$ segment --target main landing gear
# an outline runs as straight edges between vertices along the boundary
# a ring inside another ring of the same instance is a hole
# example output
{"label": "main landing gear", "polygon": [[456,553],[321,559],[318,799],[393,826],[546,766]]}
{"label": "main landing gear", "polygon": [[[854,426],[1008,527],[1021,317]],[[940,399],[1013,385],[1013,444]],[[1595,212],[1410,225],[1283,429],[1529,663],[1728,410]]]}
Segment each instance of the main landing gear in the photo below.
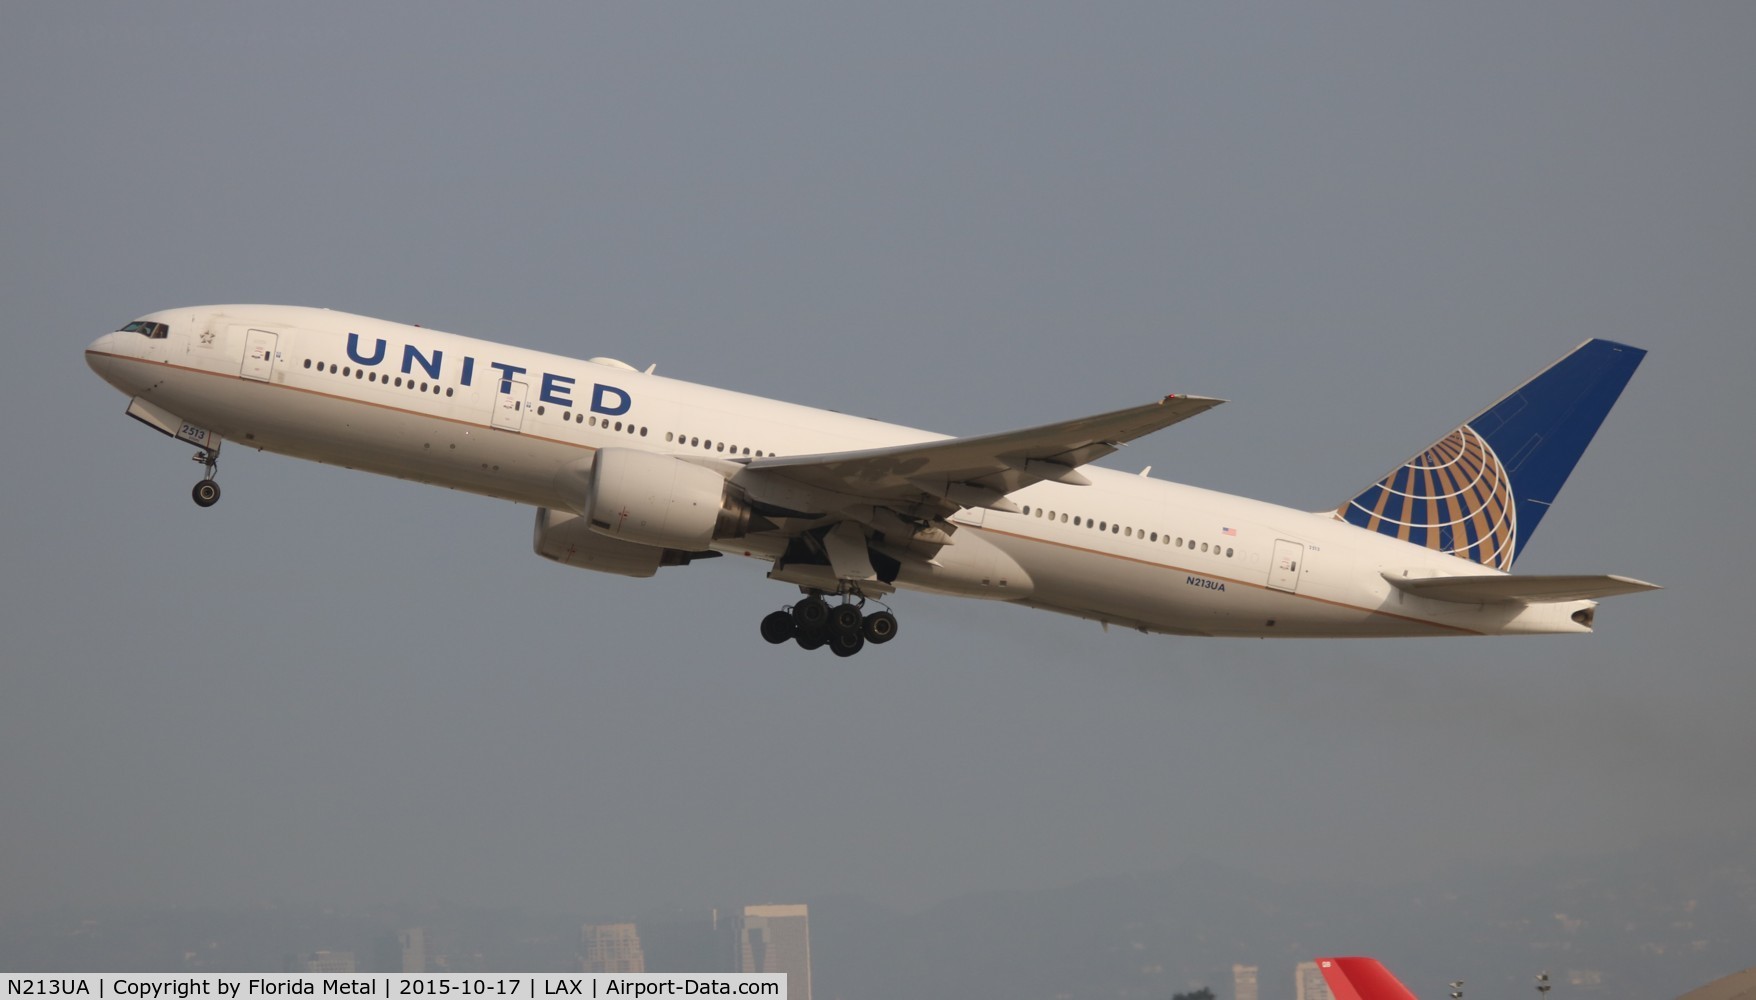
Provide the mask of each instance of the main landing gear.
{"label": "main landing gear", "polygon": [[192,498],[197,505],[204,508],[210,507],[217,503],[220,497],[220,489],[215,478],[217,471],[217,449],[201,450],[192,456],[193,460],[204,465],[207,474],[192,488]]}
{"label": "main landing gear", "polygon": [[793,640],[803,649],[816,649],[827,645],[837,656],[846,657],[859,652],[868,643],[883,644],[896,636],[898,620],[890,611],[882,610],[867,614],[863,613],[863,599],[858,603],[844,602],[831,606],[820,592],[810,591],[806,597],[790,607],[770,613],[761,621],[761,634],[771,645]]}

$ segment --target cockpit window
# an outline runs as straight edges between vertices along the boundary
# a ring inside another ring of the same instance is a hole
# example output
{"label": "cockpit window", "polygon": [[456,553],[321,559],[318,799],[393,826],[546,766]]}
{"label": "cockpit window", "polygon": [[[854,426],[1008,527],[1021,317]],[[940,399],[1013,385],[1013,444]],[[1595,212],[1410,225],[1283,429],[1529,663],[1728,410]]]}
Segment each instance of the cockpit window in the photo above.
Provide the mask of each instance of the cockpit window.
{"label": "cockpit window", "polygon": [[133,321],[120,328],[119,332],[133,332],[141,334],[149,339],[168,339],[169,325],[161,322]]}

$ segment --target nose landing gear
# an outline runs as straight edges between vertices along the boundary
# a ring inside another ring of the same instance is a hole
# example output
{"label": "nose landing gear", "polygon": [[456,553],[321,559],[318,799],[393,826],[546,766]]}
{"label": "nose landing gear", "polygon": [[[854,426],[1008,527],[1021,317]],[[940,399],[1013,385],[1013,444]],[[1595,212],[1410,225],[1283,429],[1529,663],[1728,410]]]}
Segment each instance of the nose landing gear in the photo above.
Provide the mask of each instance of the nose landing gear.
{"label": "nose landing gear", "polygon": [[886,609],[867,614],[861,613],[866,599],[855,593],[857,602],[846,600],[832,607],[820,591],[809,591],[806,597],[790,607],[772,612],[761,620],[762,638],[773,645],[791,640],[807,650],[828,646],[835,655],[842,657],[855,655],[868,644],[883,644],[896,636],[898,620]]}
{"label": "nose landing gear", "polygon": [[210,507],[218,502],[221,492],[216,480],[218,451],[217,447],[210,450],[199,450],[191,459],[204,465],[207,474],[192,488],[192,498],[197,505],[204,508]]}

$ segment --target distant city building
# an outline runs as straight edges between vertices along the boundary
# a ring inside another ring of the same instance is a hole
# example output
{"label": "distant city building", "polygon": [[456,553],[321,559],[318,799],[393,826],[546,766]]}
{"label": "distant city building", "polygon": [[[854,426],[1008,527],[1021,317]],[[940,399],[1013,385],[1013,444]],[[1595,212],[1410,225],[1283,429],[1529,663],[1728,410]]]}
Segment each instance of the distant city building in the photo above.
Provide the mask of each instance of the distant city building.
{"label": "distant city building", "polygon": [[1234,1000],[1259,1000],[1259,992],[1258,981],[1259,967],[1255,965],[1234,964],[1232,968],[1233,974],[1233,988]]}
{"label": "distant city building", "polygon": [[1333,1000],[1333,996],[1326,984],[1316,962],[1302,962],[1296,966],[1296,1000]]}
{"label": "distant city building", "polygon": [[747,906],[743,910],[738,933],[739,973],[788,973],[787,995],[791,1000],[811,1000],[811,966],[807,907],[803,904]]}
{"label": "distant city building", "polygon": [[720,921],[718,909],[709,909],[690,916],[674,916],[641,920],[638,926],[647,973],[728,973],[737,971],[736,952],[732,939],[737,929],[733,920]]}
{"label": "distant city building", "polygon": [[421,974],[427,971],[425,935],[423,928],[411,928],[399,932],[397,936],[400,955],[399,969],[402,974]]}
{"label": "distant city building", "polygon": [[353,974],[357,972],[357,965],[355,955],[352,951],[318,951],[310,954],[295,956],[288,971],[296,973],[313,974]]}
{"label": "distant city building", "polygon": [[582,927],[582,955],[580,961],[580,972],[590,974],[645,973],[647,968],[636,925],[631,923],[614,924],[589,924]]}

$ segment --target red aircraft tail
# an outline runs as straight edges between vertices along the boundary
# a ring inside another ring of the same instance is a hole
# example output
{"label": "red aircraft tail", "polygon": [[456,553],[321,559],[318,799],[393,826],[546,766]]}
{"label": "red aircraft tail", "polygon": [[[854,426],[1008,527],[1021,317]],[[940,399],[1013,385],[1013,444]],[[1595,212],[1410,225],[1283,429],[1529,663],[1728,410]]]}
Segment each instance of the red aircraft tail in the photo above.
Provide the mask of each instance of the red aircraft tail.
{"label": "red aircraft tail", "polygon": [[1317,964],[1335,1000],[1417,1000],[1414,994],[1405,986],[1376,959],[1365,957],[1334,957],[1317,959]]}

